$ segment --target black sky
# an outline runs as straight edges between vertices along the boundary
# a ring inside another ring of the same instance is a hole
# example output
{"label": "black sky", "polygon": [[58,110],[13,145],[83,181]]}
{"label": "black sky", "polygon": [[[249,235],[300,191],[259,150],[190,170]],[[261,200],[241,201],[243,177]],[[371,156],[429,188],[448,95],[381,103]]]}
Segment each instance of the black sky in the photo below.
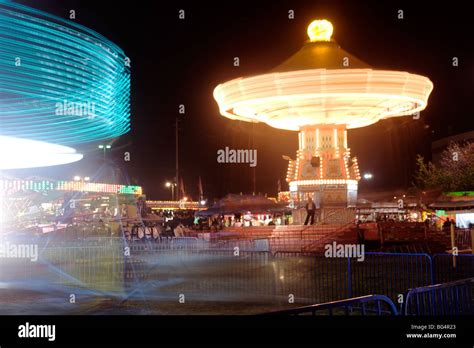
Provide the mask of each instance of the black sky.
{"label": "black sky", "polygon": [[[230,120],[220,116],[211,92],[217,84],[236,77],[266,72],[298,50],[306,39],[306,28],[313,18],[328,18],[335,26],[333,38],[347,51],[376,68],[402,70],[427,76],[435,83],[428,107],[417,122],[409,117],[382,121],[372,126],[349,131],[349,145],[354,155],[358,156],[361,172],[371,171],[375,176],[370,188],[377,190],[410,186],[416,153],[429,156],[431,141],[448,135],[473,130],[472,84],[474,75],[472,48],[472,25],[468,8],[463,2],[345,1],[223,1],[219,2],[145,1],[124,2],[89,0],[36,0],[18,2],[67,18],[70,9],[76,10],[76,21],[102,34],[122,48],[132,61],[132,131],[115,141],[110,156],[130,178],[131,182],[143,186],[148,197],[159,199],[170,198],[163,184],[174,176],[174,121],[182,102],[187,108],[180,126],[180,165],[187,192],[196,199],[198,175],[202,177],[205,194],[209,198],[222,196],[229,192],[252,192],[252,172],[247,165],[217,164],[215,151],[226,146],[233,148],[256,148],[258,152],[258,165],[256,169],[256,191],[275,196],[279,178],[285,189],[286,162],[281,157],[282,153],[294,157],[297,146],[297,133],[273,129],[265,125],[256,125]],[[15,172],[22,176],[36,174],[40,176],[68,179],[75,174],[95,176],[101,155],[93,144],[79,148],[87,154],[81,162],[65,166]],[[124,151],[131,152],[131,162],[125,163],[121,158]],[[178,19],[178,9],[185,9],[186,20]],[[459,67],[453,67],[451,63],[454,56],[459,57]],[[233,67],[233,59],[238,55],[241,67]],[[404,10],[404,20],[397,19],[398,9]],[[288,20],[289,9],[295,10],[295,19]],[[368,189],[367,184],[363,183],[361,189]]]}

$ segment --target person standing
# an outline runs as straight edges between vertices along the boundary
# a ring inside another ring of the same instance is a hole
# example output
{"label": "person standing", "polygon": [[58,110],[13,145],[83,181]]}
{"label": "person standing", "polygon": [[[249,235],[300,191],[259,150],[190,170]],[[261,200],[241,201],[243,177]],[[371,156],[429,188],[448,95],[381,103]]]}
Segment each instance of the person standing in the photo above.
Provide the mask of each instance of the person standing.
{"label": "person standing", "polygon": [[307,214],[304,225],[307,225],[309,220],[310,219],[311,219],[310,224],[313,225],[314,223],[314,218],[316,207],[311,197],[309,197],[305,207]]}

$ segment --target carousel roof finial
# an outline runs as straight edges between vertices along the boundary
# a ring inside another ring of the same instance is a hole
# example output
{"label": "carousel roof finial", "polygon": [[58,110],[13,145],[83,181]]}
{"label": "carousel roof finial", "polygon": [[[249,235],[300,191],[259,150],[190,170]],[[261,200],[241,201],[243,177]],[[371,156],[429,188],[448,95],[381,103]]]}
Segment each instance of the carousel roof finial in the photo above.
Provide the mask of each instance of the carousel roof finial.
{"label": "carousel roof finial", "polygon": [[307,29],[307,33],[309,38],[311,42],[324,41],[331,41],[331,37],[333,32],[333,27],[332,23],[325,19],[320,20],[315,20],[310,23]]}

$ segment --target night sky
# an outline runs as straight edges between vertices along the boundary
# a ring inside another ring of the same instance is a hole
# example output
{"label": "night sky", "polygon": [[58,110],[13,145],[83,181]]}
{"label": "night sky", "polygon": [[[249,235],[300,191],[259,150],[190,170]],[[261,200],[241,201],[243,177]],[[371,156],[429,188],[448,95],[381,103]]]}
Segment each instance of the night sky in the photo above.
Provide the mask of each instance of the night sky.
{"label": "night sky", "polygon": [[[473,130],[472,86],[474,74],[472,43],[472,22],[467,5],[462,2],[439,2],[363,1],[234,1],[209,2],[153,1],[114,2],[110,1],[35,0],[18,2],[67,18],[71,9],[76,10],[76,21],[102,34],[122,48],[130,58],[132,67],[131,132],[113,141],[113,148],[108,156],[133,183],[143,186],[148,199],[169,199],[170,193],[163,184],[174,177],[175,157],[175,117],[180,116],[180,167],[187,193],[196,200],[198,176],[202,177],[205,196],[209,198],[221,197],[228,193],[251,193],[253,189],[253,173],[247,164],[218,164],[216,152],[226,146],[237,149],[254,148],[258,150],[258,164],[255,172],[256,192],[276,196],[278,178],[285,190],[287,163],[281,156],[285,154],[294,157],[297,149],[297,133],[273,129],[266,125],[232,121],[219,115],[212,93],[215,85],[236,77],[265,73],[297,51],[307,39],[306,28],[313,19],[326,18],[334,24],[333,37],[342,48],[376,68],[402,70],[427,76],[435,83],[428,107],[417,121],[409,117],[385,120],[371,126],[348,131],[348,139],[352,154],[358,156],[361,172],[372,172],[375,178],[369,183],[361,183],[361,190],[379,190],[410,187],[416,153],[423,154],[429,158],[432,141],[446,136]],[[42,169],[15,171],[10,174],[24,177],[33,175],[60,179],[71,179],[76,173],[101,182],[101,156],[96,143],[76,147],[86,155],[79,163]],[[178,104],[185,104],[187,114],[178,116]],[[124,151],[131,152],[131,161],[127,163],[122,160]],[[178,19],[178,9],[185,9],[186,20]],[[459,67],[452,67],[452,57],[459,57]],[[295,20],[288,19],[289,9],[295,10]],[[398,9],[404,10],[404,20],[397,19]],[[240,67],[233,67],[233,59],[240,57]]]}

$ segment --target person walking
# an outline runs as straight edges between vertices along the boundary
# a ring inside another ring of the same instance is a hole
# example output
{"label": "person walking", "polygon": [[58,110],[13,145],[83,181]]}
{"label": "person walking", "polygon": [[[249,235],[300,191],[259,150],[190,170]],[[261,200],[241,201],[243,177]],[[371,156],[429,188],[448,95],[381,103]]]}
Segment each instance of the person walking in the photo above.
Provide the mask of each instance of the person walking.
{"label": "person walking", "polygon": [[309,197],[307,203],[305,207],[307,214],[304,225],[307,225],[309,221],[309,219],[311,219],[310,224],[313,225],[314,223],[314,218],[316,207],[311,197]]}

